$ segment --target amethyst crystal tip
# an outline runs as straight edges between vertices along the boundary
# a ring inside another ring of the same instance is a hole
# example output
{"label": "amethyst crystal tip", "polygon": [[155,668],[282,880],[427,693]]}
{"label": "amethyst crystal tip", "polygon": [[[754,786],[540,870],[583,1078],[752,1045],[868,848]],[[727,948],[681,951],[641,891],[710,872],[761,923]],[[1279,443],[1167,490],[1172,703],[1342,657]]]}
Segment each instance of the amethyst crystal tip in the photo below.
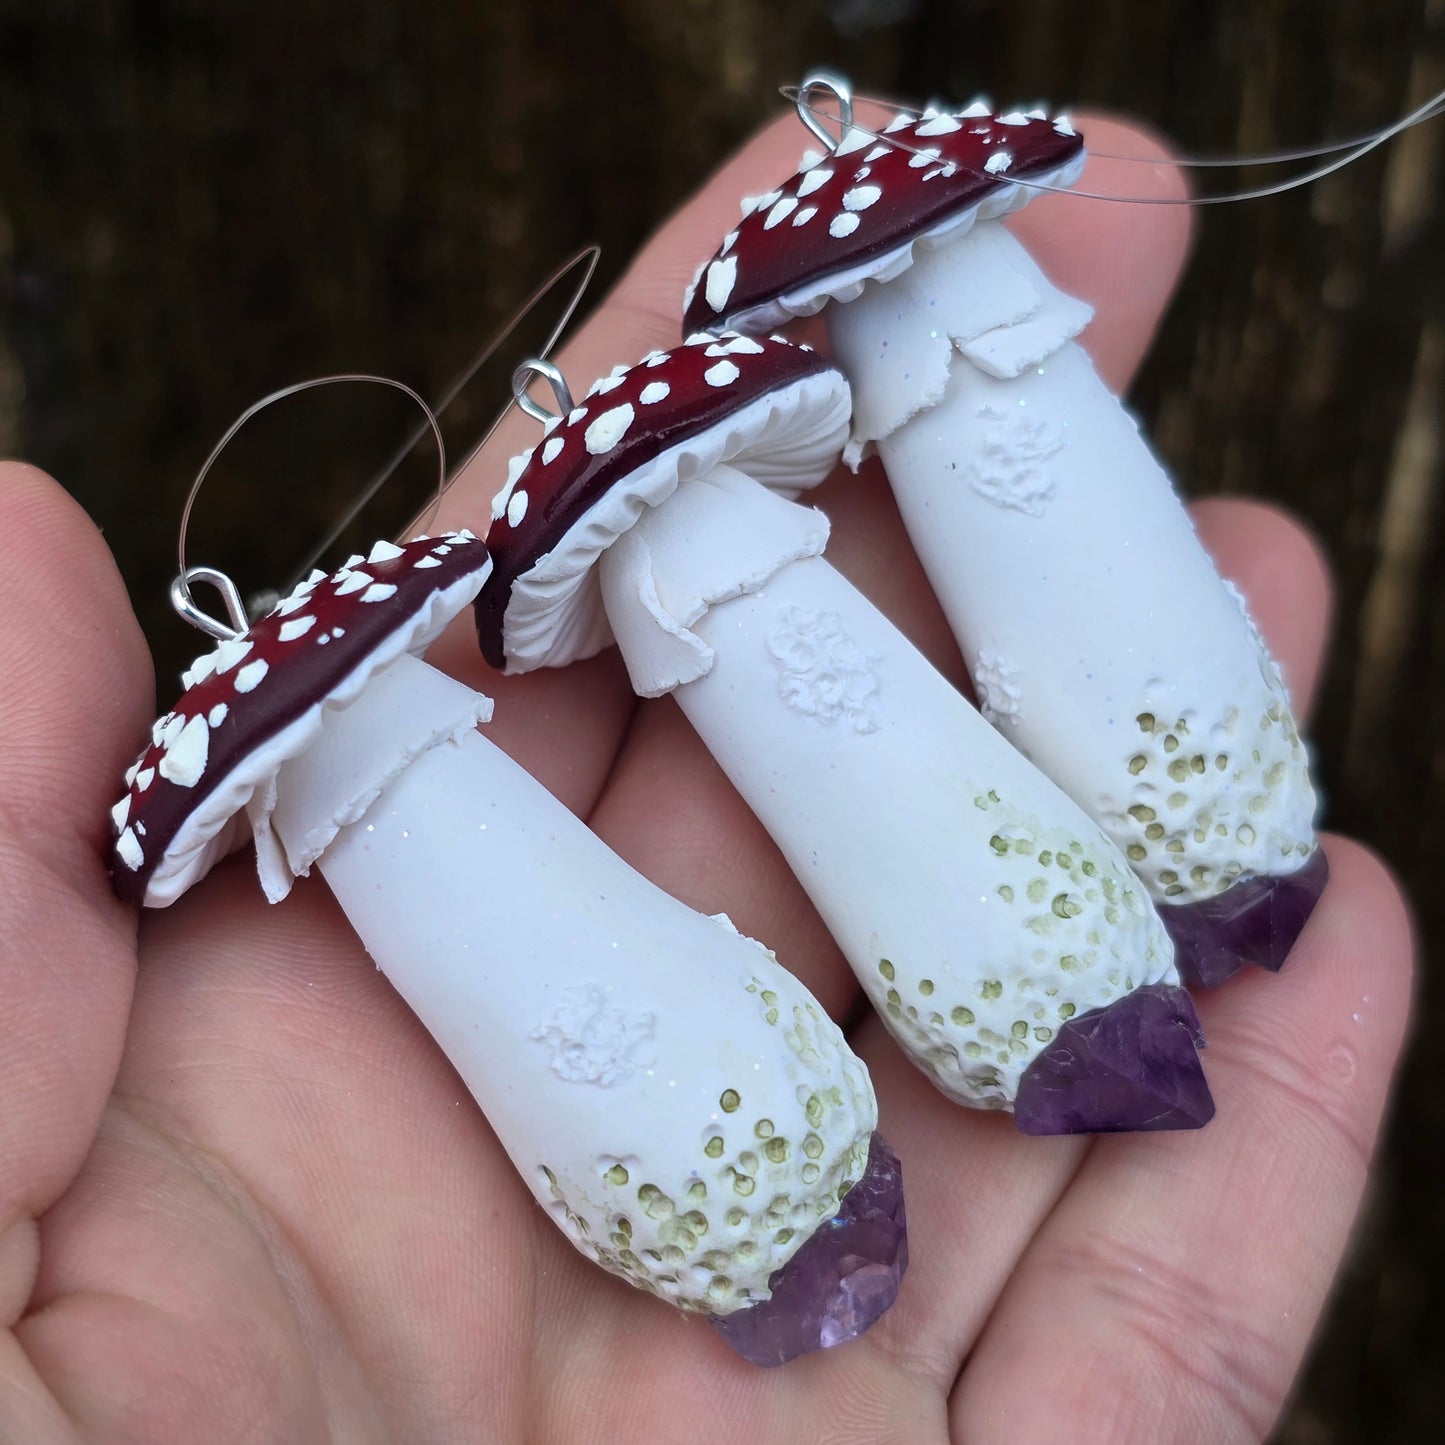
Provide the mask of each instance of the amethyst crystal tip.
{"label": "amethyst crystal tip", "polygon": [[1015,1104],[1016,1123],[1022,1133],[1039,1135],[1199,1128],[1213,1117],[1214,1104],[1197,1055],[1205,1039],[1191,1000],[1183,988],[1157,984],[1141,987],[1108,1005],[1070,1019],[1024,1073]]}
{"label": "amethyst crystal tip", "polygon": [[771,1297],[732,1314],[711,1318],[716,1331],[742,1356],[758,1366],[772,1367],[813,1351],[839,1345],[865,1332],[895,1302],[909,1258],[900,1162],[885,1141],[874,1132],[865,1174],[844,1197],[835,1217],[820,1226],[795,1255],[769,1278]]}

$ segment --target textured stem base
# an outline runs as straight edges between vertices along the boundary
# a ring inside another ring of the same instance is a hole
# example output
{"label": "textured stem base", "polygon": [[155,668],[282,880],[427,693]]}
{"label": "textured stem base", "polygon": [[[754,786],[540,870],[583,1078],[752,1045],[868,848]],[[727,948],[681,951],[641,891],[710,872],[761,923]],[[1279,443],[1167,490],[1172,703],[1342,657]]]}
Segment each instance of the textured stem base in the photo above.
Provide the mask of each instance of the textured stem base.
{"label": "textured stem base", "polygon": [[1304,867],[1289,875],[1259,876],[1242,881],[1213,899],[1179,906],[1157,904],[1157,911],[1176,946],[1176,966],[1185,983],[1194,987],[1216,988],[1248,963],[1278,973],[1324,890],[1330,873],[1324,850],[1317,848]]}
{"label": "textured stem base", "polygon": [[1186,990],[1161,984],[1142,987],[1108,1006],[1070,1019],[1023,1075],[1014,1112],[1019,1131],[1034,1135],[1119,1132],[1199,1128],[1214,1116],[1214,1103],[1197,1056],[1205,1037]]}
{"label": "textured stem base", "polygon": [[868,1330],[895,1302],[909,1258],[900,1162],[880,1135],[873,1133],[866,1172],[844,1198],[836,1216],[816,1231],[796,1255],[770,1278],[771,1298],[730,1315],[711,1317],[716,1331],[742,1356],[760,1367],[777,1366],[806,1353],[844,1343]]}

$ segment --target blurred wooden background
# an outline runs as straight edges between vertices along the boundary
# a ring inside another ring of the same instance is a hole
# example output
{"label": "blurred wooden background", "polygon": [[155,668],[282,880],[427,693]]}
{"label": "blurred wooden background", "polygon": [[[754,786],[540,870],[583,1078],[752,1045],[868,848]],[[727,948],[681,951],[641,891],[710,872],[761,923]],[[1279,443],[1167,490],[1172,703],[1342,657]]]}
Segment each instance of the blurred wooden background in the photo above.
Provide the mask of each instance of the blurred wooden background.
{"label": "blurred wooden background", "polygon": [[[1445,0],[1220,0],[1212,5],[1096,0],[616,0],[398,5],[372,0],[0,0],[0,454],[26,455],[55,473],[104,525],[152,636],[165,680],[197,645],[162,609],[180,500],[207,449],[241,408],[274,386],[326,371],[379,369],[436,396],[544,272],[582,242],[601,241],[607,281],[654,225],[780,102],[775,89],[817,63],[837,66],[874,93],[1118,107],[1148,119],[1192,154],[1255,154],[1373,130],[1445,87]],[[1445,367],[1445,120],[1435,121],[1304,192],[1202,212],[1193,267],[1132,400],[1189,492],[1251,492],[1295,508],[1322,538],[1341,584],[1337,639],[1315,735],[1331,826],[1360,834],[1394,862],[1414,891],[1427,963],[1445,937],[1445,895],[1433,870],[1445,851],[1445,608],[1441,596]],[[1445,1275],[1441,990],[1427,978],[1389,1142],[1338,1300],[1277,1440],[1292,1445],[1439,1440],[1444,1324],[1428,1308]],[[197,552],[261,584],[285,569],[412,420],[373,397],[292,407],[207,499]],[[446,419],[454,451],[473,440],[508,383],[499,369],[468,387]]]}

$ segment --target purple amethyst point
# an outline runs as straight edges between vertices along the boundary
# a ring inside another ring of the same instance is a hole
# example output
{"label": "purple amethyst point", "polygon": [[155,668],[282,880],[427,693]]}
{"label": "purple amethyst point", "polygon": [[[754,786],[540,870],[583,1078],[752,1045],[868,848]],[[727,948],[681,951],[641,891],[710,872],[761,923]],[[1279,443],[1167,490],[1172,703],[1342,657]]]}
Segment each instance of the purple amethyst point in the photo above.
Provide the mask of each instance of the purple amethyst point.
{"label": "purple amethyst point", "polygon": [[1068,1020],[1022,1076],[1015,1107],[1016,1126],[1025,1134],[1042,1135],[1199,1128],[1213,1117],[1214,1104],[1197,1055],[1205,1040],[1191,1000],[1184,988],[1157,984],[1144,986],[1106,1006]]}
{"label": "purple amethyst point", "polygon": [[1177,968],[1186,984],[1196,987],[1217,988],[1247,963],[1275,972],[1280,969],[1326,886],[1330,870],[1323,850],[1318,847],[1304,866],[1292,874],[1254,876],[1238,882],[1222,893],[1208,899],[1181,905],[1160,903],[1156,910],[1175,944]]}
{"label": "purple amethyst point", "polygon": [[900,1161],[878,1133],[873,1133],[865,1175],[847,1193],[833,1219],[821,1225],[792,1258],[769,1278],[770,1298],[728,1315],[711,1317],[716,1331],[743,1357],[764,1368],[780,1365],[805,1353],[841,1344],[863,1333],[894,1304],[909,1259]]}

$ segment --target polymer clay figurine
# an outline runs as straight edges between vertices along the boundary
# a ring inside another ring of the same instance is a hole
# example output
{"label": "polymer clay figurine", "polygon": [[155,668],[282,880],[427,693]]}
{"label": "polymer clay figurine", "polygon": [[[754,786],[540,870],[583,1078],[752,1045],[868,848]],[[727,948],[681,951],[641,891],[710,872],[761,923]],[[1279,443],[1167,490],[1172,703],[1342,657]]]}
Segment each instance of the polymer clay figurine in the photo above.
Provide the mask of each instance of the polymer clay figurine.
{"label": "polymer clay figurine", "polygon": [[1201,1126],[1214,1110],[1198,1059],[1199,1025],[1172,963],[1172,945],[1118,849],[1060,790],[1003,741],[886,618],[822,558],[829,525],[820,513],[786,499],[827,476],[846,441],[851,405],[846,380],[816,353],[782,339],[702,335],[605,376],[577,404],[550,363],[520,367],[519,384],[540,372],[557,394],[555,415],[521,392],[524,408],[543,421],[544,439],[512,462],[487,536],[496,564],[476,603],[479,639],[488,661],[512,671],[569,663],[617,640],[637,694],[671,694],[777,843],[901,1047],[946,1095],[970,1106],[1013,1109],[1020,1128],[1033,1134]]}
{"label": "polymer clay figurine", "polygon": [[[1092,309],[1055,289],[1001,221],[1043,188],[1070,186],[1083,170],[1083,141],[1068,120],[1036,111],[995,115],[988,105],[897,114],[879,135],[854,125],[845,83],[812,76],[800,90],[800,115],[830,149],[806,153],[799,171],[772,193],[744,201],[742,220],[702,269],[685,305],[688,331],[763,331],[825,308],[832,352],[854,388],[849,463],[877,449],[914,545],[972,671],[985,715],[1111,834],[1158,906],[1186,982],[1215,986],[1248,962],[1277,971],[1326,884],[1327,864],[1313,831],[1316,800],[1285,686],[1237,592],[1218,577],[1163,469],[1075,340]],[[836,141],[813,115],[808,97],[827,92],[841,105],[842,133]]]}
{"label": "polymer clay figurine", "polygon": [[687,1311],[708,1313],[740,1354],[767,1366],[860,1334],[894,1302],[908,1255],[899,1163],[875,1132],[876,1104],[867,1071],[813,997],[761,946],[669,897],[630,868],[475,727],[491,715],[490,701],[420,661],[419,655],[483,584],[492,566],[484,543],[463,532],[376,546],[328,577],[318,571],[249,627],[233,594],[230,627],[212,624],[220,644],[187,672],[182,699],[158,721],[115,810],[114,888],[123,899],[165,907],[204,875],[250,827],[265,895],[275,903],[315,863],[372,956],[458,1070],[527,1184],[573,1244],[607,1270]]}

